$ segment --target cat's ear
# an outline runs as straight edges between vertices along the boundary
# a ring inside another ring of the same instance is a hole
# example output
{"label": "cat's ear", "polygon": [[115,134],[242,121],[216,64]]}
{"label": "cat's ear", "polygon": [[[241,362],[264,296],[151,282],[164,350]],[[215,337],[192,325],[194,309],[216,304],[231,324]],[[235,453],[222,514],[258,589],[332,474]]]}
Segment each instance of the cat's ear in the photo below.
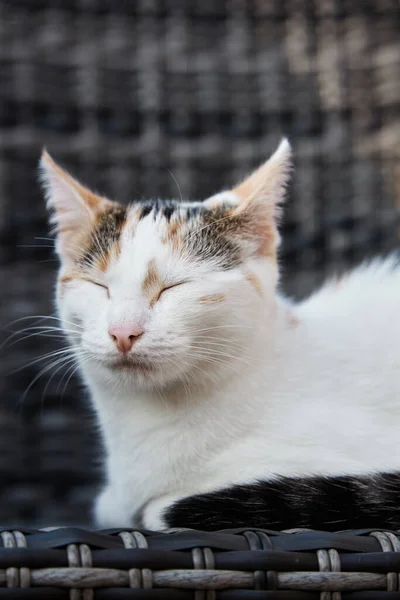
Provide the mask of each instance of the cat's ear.
{"label": "cat's ear", "polygon": [[243,233],[259,240],[259,249],[262,254],[269,254],[275,249],[279,242],[277,227],[285,194],[286,187],[289,179],[292,166],[291,153],[291,148],[287,139],[283,139],[274,154],[263,164],[232,190],[218,194],[205,201],[205,206],[213,210],[220,206],[225,208],[230,216],[237,221],[239,227],[243,223]]}
{"label": "cat's ear", "polygon": [[62,259],[73,258],[78,249],[77,247],[85,234],[91,230],[98,214],[105,208],[109,201],[96,195],[78,182],[55,162],[44,149],[40,161],[40,180],[44,189],[47,207],[51,214],[50,221],[57,235],[57,243],[56,248]]}

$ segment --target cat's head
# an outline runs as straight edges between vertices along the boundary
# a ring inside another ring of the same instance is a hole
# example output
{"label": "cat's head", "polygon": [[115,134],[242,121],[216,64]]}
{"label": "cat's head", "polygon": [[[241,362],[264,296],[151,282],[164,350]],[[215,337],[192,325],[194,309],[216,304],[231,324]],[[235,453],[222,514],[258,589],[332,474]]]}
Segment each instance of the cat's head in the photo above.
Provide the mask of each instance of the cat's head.
{"label": "cat's head", "polygon": [[213,381],[246,363],[251,340],[256,338],[274,305],[278,271],[276,253],[279,240],[277,222],[290,168],[290,146],[285,139],[271,158],[237,187],[200,202],[149,200],[132,202],[127,208],[95,194],[84,187],[62,169],[44,152],[41,161],[41,174],[56,235],[56,248],[61,262],[57,290],[57,305],[66,332],[71,343],[82,358],[82,364],[107,374],[110,381],[129,381],[137,387],[165,386],[181,380],[186,383]]}

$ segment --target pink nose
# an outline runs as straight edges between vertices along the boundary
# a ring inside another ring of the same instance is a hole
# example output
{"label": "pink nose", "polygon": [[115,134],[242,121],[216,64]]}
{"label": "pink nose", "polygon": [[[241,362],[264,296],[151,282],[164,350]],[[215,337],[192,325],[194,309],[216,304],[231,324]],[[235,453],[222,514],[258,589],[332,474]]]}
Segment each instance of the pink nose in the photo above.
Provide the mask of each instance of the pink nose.
{"label": "pink nose", "polygon": [[127,325],[115,326],[111,326],[108,331],[109,335],[115,343],[118,349],[122,352],[128,352],[132,347],[134,343],[142,334],[144,330],[141,326],[137,325],[131,325]]}

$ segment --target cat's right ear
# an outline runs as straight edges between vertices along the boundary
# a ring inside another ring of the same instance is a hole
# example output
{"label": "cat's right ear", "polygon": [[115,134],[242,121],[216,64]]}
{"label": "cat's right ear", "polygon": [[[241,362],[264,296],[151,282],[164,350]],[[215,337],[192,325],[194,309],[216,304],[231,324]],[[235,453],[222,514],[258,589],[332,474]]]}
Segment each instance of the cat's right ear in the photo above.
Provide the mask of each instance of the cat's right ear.
{"label": "cat's right ear", "polygon": [[57,235],[56,249],[62,260],[74,259],[79,249],[79,243],[86,234],[92,229],[98,214],[105,208],[109,201],[95,194],[81,184],[72,177],[54,161],[44,149],[40,161],[40,180],[44,190],[47,207],[51,214],[50,222]]}

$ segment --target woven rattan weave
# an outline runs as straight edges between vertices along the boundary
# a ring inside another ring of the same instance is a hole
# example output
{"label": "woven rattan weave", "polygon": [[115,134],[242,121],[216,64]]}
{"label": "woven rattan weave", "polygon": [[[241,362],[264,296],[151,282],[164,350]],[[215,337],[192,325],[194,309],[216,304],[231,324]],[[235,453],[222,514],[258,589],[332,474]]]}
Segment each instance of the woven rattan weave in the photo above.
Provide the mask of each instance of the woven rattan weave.
{"label": "woven rattan weave", "polygon": [[288,600],[400,600],[400,535],[393,532],[369,531],[350,531],[334,533],[315,531],[276,532],[265,530],[228,530],[212,533],[184,530],[161,533],[113,530],[97,532],[73,528],[49,530],[1,531],[0,566],[0,598],[43,598],[79,600],[130,598],[170,600]]}

